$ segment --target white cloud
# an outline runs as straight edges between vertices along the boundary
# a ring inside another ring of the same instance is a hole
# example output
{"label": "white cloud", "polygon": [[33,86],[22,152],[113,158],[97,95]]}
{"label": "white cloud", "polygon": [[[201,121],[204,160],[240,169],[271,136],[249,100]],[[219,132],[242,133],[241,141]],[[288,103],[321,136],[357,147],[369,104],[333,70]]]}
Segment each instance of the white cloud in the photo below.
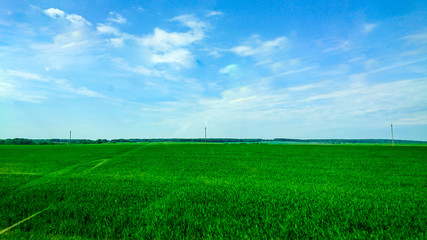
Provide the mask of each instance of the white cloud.
{"label": "white cloud", "polygon": [[90,25],[92,24],[89,22],[81,16],[79,15],[73,14],[69,14],[71,15],[67,15],[66,18],[69,21],[73,24],[77,26],[81,26]]}
{"label": "white cloud", "polygon": [[99,32],[103,34],[107,34],[118,35],[120,34],[120,31],[116,28],[113,27],[109,25],[103,24],[98,24],[96,28],[98,32]]}
{"label": "white cloud", "polygon": [[201,31],[207,26],[205,22],[201,21],[196,17],[194,15],[188,14],[184,14],[186,15],[182,15],[172,18],[171,21],[176,21],[180,22],[184,25],[192,29],[196,32],[199,31]]}
{"label": "white cloud", "polygon": [[246,46],[240,46],[233,48],[232,51],[233,52],[238,55],[244,56],[248,56],[253,55],[257,52],[256,51],[254,48]]}
{"label": "white cloud", "polygon": [[145,47],[149,48],[152,52],[152,59],[154,64],[161,63],[168,63],[180,66],[189,67],[194,60],[194,58],[189,50],[184,48],[204,38],[204,31],[206,24],[192,15],[181,15],[170,20],[173,21],[177,21],[191,29],[186,32],[168,32],[159,28],[155,28],[153,34],[144,37],[140,39],[141,44]]}
{"label": "white cloud", "polygon": [[[91,23],[81,16],[74,14],[69,14],[59,9],[54,8],[50,8],[42,11],[49,18],[54,19],[55,24],[50,23],[46,26],[41,26],[39,35],[43,38],[35,40],[35,39],[26,41],[26,44],[22,45],[25,49],[25,54],[49,71],[54,69],[59,70],[76,64],[78,65],[91,64],[100,55],[96,55],[107,47],[100,34],[91,27]],[[112,30],[102,25],[98,25],[100,31]],[[61,23],[58,27],[56,23]]]}
{"label": "white cloud", "polygon": [[210,50],[208,54],[216,58],[219,58],[223,56],[218,52],[220,51],[217,50]]}
{"label": "white cloud", "polygon": [[220,11],[211,11],[205,15],[208,17],[217,16],[219,16],[224,14],[224,13]]}
{"label": "white cloud", "polygon": [[72,14],[68,14],[63,11],[59,9],[54,8],[50,8],[43,11],[45,14],[51,18],[56,19],[63,19],[68,21],[77,27],[82,27],[86,25],[91,25],[91,23],[89,22],[81,16],[80,15]]}
{"label": "white cloud", "polygon": [[219,73],[226,74],[231,74],[237,70],[238,68],[239,67],[235,64],[231,64],[226,66],[225,67],[220,69],[219,72]]}
{"label": "white cloud", "polygon": [[204,29],[206,26],[205,22],[200,21],[192,15],[182,15],[174,18],[170,21],[177,21],[190,28],[192,30],[185,32],[168,32],[159,28],[154,28],[154,33],[145,37],[141,39],[142,44],[153,49],[157,51],[166,51],[173,48],[186,46],[200,40],[204,39]]}
{"label": "white cloud", "polygon": [[98,32],[104,35],[110,35],[115,36],[108,39],[106,40],[110,45],[116,48],[121,48],[125,46],[125,40],[134,40],[138,41],[139,38],[130,34],[124,33],[123,33],[118,29],[108,24],[101,24],[99,23],[96,28]]}
{"label": "white cloud", "polygon": [[141,39],[141,43],[145,46],[151,48],[156,51],[167,51],[174,48],[186,46],[196,41],[201,40],[204,36],[196,35],[192,32],[181,33],[175,32],[168,32],[158,28],[154,28],[154,33],[150,36]]}
{"label": "white cloud", "polygon": [[50,17],[53,18],[64,18],[66,16],[65,12],[64,12],[61,10],[53,8],[49,8],[49,9],[44,10],[44,13]]}
{"label": "white cloud", "polygon": [[115,12],[111,12],[109,13],[110,17],[108,19],[109,21],[114,22],[119,24],[123,24],[127,22],[127,20],[119,14]]}
{"label": "white cloud", "polygon": [[185,49],[174,49],[167,52],[165,52],[161,54],[153,54],[152,56],[152,60],[154,64],[163,63],[167,63],[172,64],[170,63],[175,63],[178,65],[186,67],[190,67],[193,62],[194,62],[194,58],[190,51],[189,51]]}
{"label": "white cloud", "polygon": [[246,44],[235,47],[230,50],[237,55],[244,56],[265,55],[269,55],[277,52],[284,48],[286,46],[287,38],[285,37],[279,37],[273,40],[267,41],[263,41],[259,40],[258,36],[254,36],[252,40]]}

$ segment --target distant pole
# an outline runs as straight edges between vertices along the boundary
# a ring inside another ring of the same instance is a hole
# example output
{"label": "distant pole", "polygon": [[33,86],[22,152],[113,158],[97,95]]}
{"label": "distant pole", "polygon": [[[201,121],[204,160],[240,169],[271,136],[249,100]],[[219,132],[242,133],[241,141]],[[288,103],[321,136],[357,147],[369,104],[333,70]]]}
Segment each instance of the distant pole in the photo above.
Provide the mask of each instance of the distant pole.
{"label": "distant pole", "polygon": [[205,144],[207,141],[207,129],[205,125]]}
{"label": "distant pole", "polygon": [[392,145],[394,148],[394,139],[393,130],[393,126],[391,123],[391,129],[392,141]]}
{"label": "distant pole", "polygon": [[70,129],[69,141],[69,145],[71,145],[71,131]]}

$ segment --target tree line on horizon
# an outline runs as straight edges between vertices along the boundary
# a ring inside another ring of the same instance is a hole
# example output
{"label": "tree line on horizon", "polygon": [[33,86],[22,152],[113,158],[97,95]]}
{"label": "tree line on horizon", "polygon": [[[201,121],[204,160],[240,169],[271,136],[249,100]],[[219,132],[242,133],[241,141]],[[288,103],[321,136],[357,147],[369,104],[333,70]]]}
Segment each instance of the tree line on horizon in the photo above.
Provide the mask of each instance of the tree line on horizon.
{"label": "tree line on horizon", "polygon": [[[112,140],[102,139],[93,140],[87,139],[71,139],[71,143],[68,139],[38,139],[16,138],[11,139],[0,139],[0,145],[55,145],[72,143],[70,144],[90,144],[121,143],[132,143],[155,142],[199,142],[220,143],[272,143],[277,142],[300,143],[318,143],[333,144],[356,143],[368,143],[387,144],[391,143],[391,139],[292,139],[286,138],[264,139],[250,139],[228,138],[166,138],[144,139],[135,138],[127,139],[110,139]],[[395,143],[427,143],[427,141],[401,140],[395,140]]]}

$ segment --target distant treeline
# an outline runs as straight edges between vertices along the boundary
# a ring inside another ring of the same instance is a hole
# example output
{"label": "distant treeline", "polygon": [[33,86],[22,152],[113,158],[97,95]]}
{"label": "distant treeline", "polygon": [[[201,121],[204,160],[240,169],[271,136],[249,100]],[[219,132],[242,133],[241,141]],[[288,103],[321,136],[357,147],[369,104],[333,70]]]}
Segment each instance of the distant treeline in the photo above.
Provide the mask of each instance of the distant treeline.
{"label": "distant treeline", "polygon": [[[269,141],[273,141],[284,142],[307,143],[315,143],[336,144],[355,143],[359,143],[386,144],[390,144],[393,142],[389,139],[295,139],[281,138],[277,138]],[[427,142],[427,141],[404,140],[403,140],[394,140],[395,143],[418,143],[422,144],[422,143],[426,144]]]}
{"label": "distant treeline", "polygon": [[[0,139],[0,145],[45,145],[64,144],[68,144],[70,140],[64,139],[31,139],[19,138],[16,138],[12,139]],[[71,142],[73,144],[93,144],[108,143],[109,141],[105,139],[92,140],[84,139],[72,139]]]}
{"label": "distant treeline", "polygon": [[[145,139],[133,138],[131,139],[114,139],[110,140],[104,139],[93,140],[85,139],[72,139],[70,144],[92,144],[115,143],[132,143],[155,142],[205,142],[214,143],[314,143],[335,144],[358,143],[387,144],[391,144],[391,140],[387,139],[290,139],[286,138],[264,139],[247,139],[225,138],[210,138],[206,139],[202,138],[167,138]],[[35,139],[16,138],[12,139],[0,139],[0,145],[44,145],[65,144],[69,144],[69,139]],[[395,144],[427,144],[427,141],[399,140],[395,140]]]}
{"label": "distant treeline", "polygon": [[[114,139],[110,140],[104,139],[93,140],[85,139],[72,139],[70,144],[91,144],[114,143],[132,143],[155,142],[216,142],[245,142],[254,143],[263,141],[267,140],[259,139],[243,139],[221,138],[209,138],[205,140],[204,138],[191,139],[175,138],[167,138],[145,139],[139,139],[134,138],[130,139]],[[0,145],[45,145],[62,144],[66,144],[70,143],[70,139],[33,139],[17,138],[12,139],[0,139]]]}

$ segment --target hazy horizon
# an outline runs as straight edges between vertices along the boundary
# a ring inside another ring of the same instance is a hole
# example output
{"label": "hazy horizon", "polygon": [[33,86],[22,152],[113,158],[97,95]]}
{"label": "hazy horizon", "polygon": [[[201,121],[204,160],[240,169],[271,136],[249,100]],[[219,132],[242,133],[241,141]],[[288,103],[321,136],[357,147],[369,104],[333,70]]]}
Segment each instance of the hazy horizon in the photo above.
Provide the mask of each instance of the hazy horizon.
{"label": "hazy horizon", "polygon": [[323,1],[309,2],[287,1],[195,1],[191,4],[179,1],[148,1],[144,2],[110,1],[9,1],[0,3],[0,139],[13,138],[46,139],[56,138],[67,139],[70,129],[76,139],[157,138],[204,138],[204,126],[208,126],[208,138],[237,138],[350,139],[391,139],[390,124],[394,123],[394,139],[427,141],[427,2],[419,0],[407,2],[393,1],[347,1],[337,2]]}

